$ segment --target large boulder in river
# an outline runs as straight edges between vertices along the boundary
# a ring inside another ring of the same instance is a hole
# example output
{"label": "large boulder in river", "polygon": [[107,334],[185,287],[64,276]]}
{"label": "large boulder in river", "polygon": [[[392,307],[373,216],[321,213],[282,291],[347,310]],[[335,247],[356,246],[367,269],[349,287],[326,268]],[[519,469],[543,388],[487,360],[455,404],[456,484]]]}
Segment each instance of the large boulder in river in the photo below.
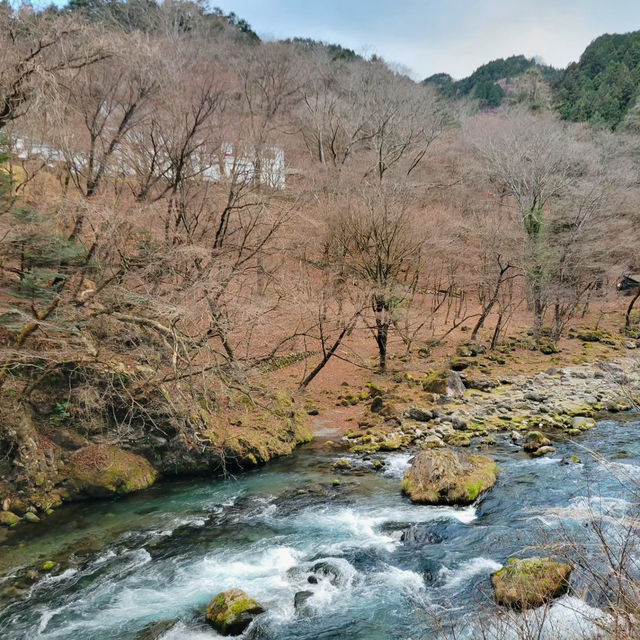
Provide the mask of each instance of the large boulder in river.
{"label": "large boulder in river", "polygon": [[82,449],[73,456],[70,466],[70,473],[73,484],[81,491],[91,496],[103,497],[115,494],[126,494],[143,489],[153,484],[157,477],[157,472],[145,458],[114,446],[102,445],[93,445]]}
{"label": "large boulder in river", "polygon": [[409,470],[405,474],[402,484],[403,492],[408,495],[412,502],[427,504],[463,505],[471,503],[495,484],[497,477],[497,466],[491,458],[479,455],[469,455],[449,449],[432,449],[423,451],[416,455]]}
{"label": "large boulder in river", "polygon": [[255,617],[265,612],[264,608],[240,589],[232,589],[218,594],[212,599],[207,608],[206,619],[218,633],[224,636],[240,635],[249,625]]}
{"label": "large boulder in river", "polygon": [[511,558],[505,567],[492,574],[491,579],[497,602],[502,605],[517,609],[522,609],[538,607],[564,594],[568,590],[569,579],[572,569],[570,565],[556,561],[550,558],[533,557],[535,558],[519,559]]}

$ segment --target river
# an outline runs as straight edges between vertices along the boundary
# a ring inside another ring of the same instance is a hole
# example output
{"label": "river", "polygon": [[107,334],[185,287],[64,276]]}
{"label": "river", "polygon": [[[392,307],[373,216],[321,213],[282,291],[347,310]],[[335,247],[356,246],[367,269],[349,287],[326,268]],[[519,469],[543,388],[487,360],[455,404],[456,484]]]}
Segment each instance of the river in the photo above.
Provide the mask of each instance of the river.
{"label": "river", "polygon": [[[61,508],[43,523],[12,529],[0,544],[0,637],[4,640],[132,640],[150,623],[171,619],[179,621],[161,635],[162,640],[203,640],[219,637],[202,621],[207,602],[218,592],[236,587],[244,590],[269,610],[245,632],[246,639],[436,639],[439,625],[454,631],[458,638],[480,638],[480,624],[496,625],[489,576],[514,554],[532,555],[532,547],[583,534],[589,508],[616,518],[635,508],[634,479],[640,480],[640,422],[606,420],[574,441],[557,443],[557,453],[541,459],[527,458],[506,434],[483,452],[494,457],[502,470],[496,487],[470,508],[415,506],[400,494],[400,480],[411,458],[408,452],[381,454],[367,461],[323,445],[322,439],[258,470],[225,479],[191,479],[165,483],[124,499],[71,505]],[[596,633],[588,620],[601,615],[597,602],[586,603],[570,593],[553,604],[543,638],[569,638]],[[25,570],[51,560],[60,562],[53,571],[25,577]],[[345,456],[353,460],[352,471],[342,476],[332,471],[332,463]],[[296,592],[313,592],[300,608],[293,607]],[[371,469],[374,458],[385,462],[382,472]],[[577,455],[583,462],[562,463],[562,457]],[[587,448],[605,457],[608,463],[592,457]]]}

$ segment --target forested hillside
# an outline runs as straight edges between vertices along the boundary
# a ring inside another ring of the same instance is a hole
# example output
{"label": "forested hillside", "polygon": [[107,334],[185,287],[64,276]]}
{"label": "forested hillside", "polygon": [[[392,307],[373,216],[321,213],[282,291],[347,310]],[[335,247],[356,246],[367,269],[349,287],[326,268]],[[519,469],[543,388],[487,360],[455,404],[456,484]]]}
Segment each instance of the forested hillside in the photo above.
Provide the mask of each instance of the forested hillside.
{"label": "forested hillside", "polygon": [[640,107],[637,103],[640,85],[640,31],[623,34],[607,34],[599,37],[590,44],[577,62],[571,64],[564,70],[558,70],[520,55],[493,61],[479,67],[470,76],[456,81],[447,74],[439,73],[426,78],[423,82],[436,87],[443,96],[454,99],[469,97],[477,100],[481,107],[495,108],[501,105],[508,92],[512,103],[526,101],[533,81],[546,96],[541,100],[539,95],[535,101],[537,108],[554,108],[562,119],[614,129],[619,126],[635,129],[640,125]]}
{"label": "forested hillside", "polygon": [[623,34],[607,34],[596,39],[586,49],[577,63],[572,63],[558,80],[556,86],[558,111],[562,118],[577,121],[585,121],[614,128],[623,123],[627,115],[635,105],[640,85],[640,31]]}
{"label": "forested hillside", "polygon": [[559,72],[552,67],[538,63],[534,58],[529,59],[522,55],[517,55],[505,59],[501,58],[494,60],[479,67],[469,76],[457,81],[447,74],[435,74],[425,79],[422,83],[436,86],[443,95],[452,98],[458,98],[470,96],[479,100],[486,106],[495,107],[500,105],[505,95],[504,89],[500,82],[506,86],[527,73],[537,75],[546,82],[550,82],[556,78]]}

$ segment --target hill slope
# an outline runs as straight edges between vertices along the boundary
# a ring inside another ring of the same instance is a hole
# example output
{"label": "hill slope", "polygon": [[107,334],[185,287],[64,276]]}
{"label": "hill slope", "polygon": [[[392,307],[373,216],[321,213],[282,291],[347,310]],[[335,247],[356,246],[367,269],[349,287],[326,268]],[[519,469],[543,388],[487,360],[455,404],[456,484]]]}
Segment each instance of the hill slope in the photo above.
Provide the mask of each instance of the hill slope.
{"label": "hill slope", "polygon": [[622,122],[637,98],[640,79],[640,31],[623,34],[606,34],[595,39],[586,49],[577,63],[572,63],[558,80],[555,88],[557,107],[562,118],[577,121],[588,121],[594,123],[602,123],[614,129]]}
{"label": "hill slope", "polygon": [[457,81],[447,74],[443,73],[435,74],[425,79],[422,84],[430,84],[436,86],[444,96],[458,98],[470,95],[486,102],[488,106],[498,106],[504,95],[504,91],[498,82],[502,80],[509,82],[513,79],[521,76],[531,70],[537,70],[543,78],[548,81],[555,79],[559,72],[550,66],[540,64],[533,58],[527,58],[523,54],[506,58],[500,58],[489,62],[479,67],[469,76]]}

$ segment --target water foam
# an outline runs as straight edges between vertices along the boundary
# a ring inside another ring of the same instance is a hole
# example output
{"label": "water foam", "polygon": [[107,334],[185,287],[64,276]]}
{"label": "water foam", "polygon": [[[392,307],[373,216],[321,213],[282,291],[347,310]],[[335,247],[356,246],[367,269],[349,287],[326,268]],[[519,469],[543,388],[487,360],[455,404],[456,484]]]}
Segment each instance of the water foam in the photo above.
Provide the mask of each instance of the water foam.
{"label": "water foam", "polygon": [[511,612],[500,620],[496,619],[490,626],[489,631],[484,637],[490,640],[519,640],[523,637],[534,637],[538,640],[603,640],[607,636],[602,630],[602,625],[607,623],[610,616],[601,610],[591,607],[581,600],[572,596],[565,596],[555,601],[550,607],[542,607],[523,613],[518,614]]}
{"label": "water foam", "polygon": [[444,566],[440,571],[440,577],[444,578],[444,588],[451,589],[456,589],[465,584],[474,577],[480,574],[484,574],[488,575],[502,568],[501,564],[491,559],[480,556],[464,562],[455,569],[450,569]]}
{"label": "water foam", "polygon": [[384,459],[385,464],[383,472],[384,476],[395,478],[402,478],[407,469],[410,467],[410,461],[413,457],[414,454],[404,453],[396,453],[386,456]]}

